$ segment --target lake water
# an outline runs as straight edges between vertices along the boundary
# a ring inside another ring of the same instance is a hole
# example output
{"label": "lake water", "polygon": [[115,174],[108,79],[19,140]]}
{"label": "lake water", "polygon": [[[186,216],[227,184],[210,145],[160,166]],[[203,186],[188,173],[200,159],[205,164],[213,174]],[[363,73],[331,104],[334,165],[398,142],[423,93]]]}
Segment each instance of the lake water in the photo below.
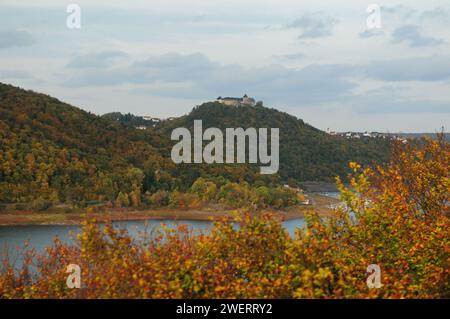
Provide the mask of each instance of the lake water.
{"label": "lake water", "polygon": [[340,197],[340,193],[338,192],[319,192],[319,194],[329,197],[337,199],[341,198]]}
{"label": "lake water", "polygon": [[[37,252],[43,252],[45,248],[52,245],[54,237],[57,236],[61,241],[69,244],[73,243],[74,234],[80,231],[81,227],[75,225],[71,226],[49,225],[20,225],[18,226],[0,226],[0,258],[4,254],[4,250],[7,244],[10,257],[17,260],[16,266],[21,265],[21,257],[17,251],[16,247],[23,247],[25,241],[29,241],[29,247],[36,249]],[[185,224],[195,232],[206,231],[212,227],[211,221],[195,221],[183,220],[179,221],[167,220],[147,220],[145,221],[122,221],[113,223],[114,227],[127,229],[128,233],[133,236],[136,236],[144,231],[149,234],[155,230],[160,229],[162,223],[170,228],[175,228],[181,224]],[[293,235],[297,227],[303,227],[306,222],[302,219],[286,220],[283,224],[287,231]]]}
{"label": "lake water", "polygon": [[[74,234],[80,231],[80,226],[40,225],[21,225],[19,226],[0,226],[0,262],[7,244],[10,257],[17,260],[16,266],[21,264],[21,258],[17,251],[16,247],[23,247],[25,241],[29,241],[29,247],[34,249],[38,252],[43,252],[45,248],[53,245],[53,239],[57,236],[61,241],[69,244],[73,243]],[[179,221],[167,220],[148,220],[144,221],[123,221],[113,223],[114,227],[125,228],[132,236],[136,236],[144,231],[150,234],[154,230],[160,228],[162,223],[171,228],[176,228],[179,224],[184,224],[194,231],[206,231],[212,227],[211,221],[197,221],[183,220]],[[303,227],[306,222],[302,219],[296,219],[283,222],[284,226],[291,236],[294,234],[297,227]],[[333,193],[329,192],[321,194],[330,197],[338,198],[339,193]]]}

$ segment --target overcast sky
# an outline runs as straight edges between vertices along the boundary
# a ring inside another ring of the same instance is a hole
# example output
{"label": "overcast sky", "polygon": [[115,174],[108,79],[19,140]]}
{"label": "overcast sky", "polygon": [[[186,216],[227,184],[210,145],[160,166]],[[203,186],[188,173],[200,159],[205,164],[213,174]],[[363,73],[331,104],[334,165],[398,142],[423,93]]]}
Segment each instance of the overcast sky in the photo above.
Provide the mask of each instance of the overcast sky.
{"label": "overcast sky", "polygon": [[[326,0],[146,0],[121,1],[92,0],[78,1],[0,0],[0,81],[49,94],[69,103],[98,114],[115,111],[160,117],[178,116],[187,113],[197,104],[223,96],[241,96],[245,93],[263,101],[265,105],[286,111],[321,129],[404,132],[435,132],[445,125],[447,132],[450,125],[450,0],[402,1]],[[381,6],[381,29],[367,29],[367,9],[372,2]],[[67,28],[67,5],[77,3],[81,9],[81,29]]]}

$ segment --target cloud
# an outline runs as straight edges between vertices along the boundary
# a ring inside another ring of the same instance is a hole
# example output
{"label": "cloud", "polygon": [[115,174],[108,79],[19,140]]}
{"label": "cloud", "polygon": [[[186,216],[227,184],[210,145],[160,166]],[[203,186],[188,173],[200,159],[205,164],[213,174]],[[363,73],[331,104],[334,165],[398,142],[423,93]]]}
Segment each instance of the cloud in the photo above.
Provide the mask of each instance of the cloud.
{"label": "cloud", "polygon": [[18,70],[0,70],[0,78],[5,79],[21,79],[19,80],[31,79],[32,77],[29,73],[24,71]]}
{"label": "cloud", "polygon": [[450,16],[446,9],[442,7],[438,7],[431,10],[425,11],[421,13],[420,18],[422,21],[427,20],[435,21],[438,20],[444,22],[449,22],[450,20]]}
{"label": "cloud", "polygon": [[399,19],[403,20],[411,18],[416,14],[417,14],[417,10],[414,9],[408,6],[402,5],[396,5],[391,7],[385,6],[383,6],[381,11],[383,15],[392,16],[394,16]]}
{"label": "cloud", "polygon": [[293,61],[302,60],[306,58],[306,55],[302,53],[294,53],[290,54],[280,55],[276,55],[273,57],[282,60]]}
{"label": "cloud", "polygon": [[212,61],[204,55],[199,53],[184,55],[173,53],[151,57],[145,60],[133,62],[125,67],[113,67],[105,70],[81,69],[71,73],[64,85],[75,87],[132,84],[136,86],[143,86],[147,88],[138,90],[149,94],[169,97],[190,98],[196,96],[200,98],[207,98],[211,96],[241,94],[247,92],[268,101],[291,104],[296,103],[313,103],[319,101],[330,101],[338,97],[348,94],[356,85],[344,78],[349,72],[350,67],[345,65],[311,65],[302,69],[288,68],[276,64],[263,67],[248,68],[235,64],[224,65]]}
{"label": "cloud", "polygon": [[398,28],[393,32],[392,37],[392,43],[406,43],[412,47],[420,47],[435,46],[443,43],[443,41],[439,39],[427,36],[422,35],[420,31],[418,26],[414,25],[406,25]]}
{"label": "cloud", "polygon": [[411,7],[402,5],[396,5],[398,6],[388,7],[383,6],[382,11],[383,19],[391,24],[394,22],[405,24],[418,24],[422,25],[427,22],[438,23],[442,24],[444,23],[448,24],[450,21],[450,15],[447,8],[441,6],[428,10],[423,11],[415,9]]}
{"label": "cloud", "polygon": [[34,40],[30,33],[26,32],[27,31],[13,30],[0,30],[0,49],[2,49],[14,47],[22,47],[32,45],[34,42]]}
{"label": "cloud", "polygon": [[93,53],[87,54],[74,57],[67,65],[67,67],[72,68],[104,68],[113,65],[114,62],[121,58],[129,57],[128,55],[121,51],[101,51],[103,52]]}
{"label": "cloud", "polygon": [[413,58],[388,60],[380,61],[373,61],[363,68],[366,75],[370,78],[385,81],[424,81],[428,82],[435,81],[443,81],[450,80],[450,56],[442,56],[434,55],[436,56]]}
{"label": "cloud", "polygon": [[350,106],[353,111],[357,113],[380,114],[395,114],[430,113],[450,113],[450,101],[443,101],[428,99],[414,99],[408,98],[407,93],[405,94],[401,88],[393,86],[382,86],[382,87],[359,94],[353,96],[349,99],[345,101],[346,105]]}
{"label": "cloud", "polygon": [[383,36],[384,34],[383,32],[378,29],[368,29],[360,33],[359,34],[359,38],[365,39],[366,38],[370,38],[379,36]]}
{"label": "cloud", "polygon": [[276,64],[260,67],[249,68],[236,64],[220,64],[199,53],[184,55],[176,53],[168,53],[143,60],[133,61],[124,66],[115,66],[105,69],[94,69],[88,68],[72,70],[64,84],[71,87],[131,85],[133,93],[175,98],[208,99],[212,96],[227,95],[240,95],[246,92],[266,101],[269,105],[278,103],[286,105],[308,105],[317,104],[351,101],[354,96],[353,90],[368,79],[386,82],[401,82],[420,81],[429,82],[450,80],[450,56],[436,56],[402,59],[374,61],[369,63],[356,65],[348,64],[312,64],[302,68],[291,68]]}
{"label": "cloud", "polygon": [[295,28],[301,30],[302,33],[299,36],[300,39],[311,38],[317,38],[329,36],[333,34],[334,26],[338,23],[337,19],[324,15],[320,13],[314,13],[310,14],[306,14],[287,25],[287,28]]}
{"label": "cloud", "polygon": [[106,70],[95,70],[87,69],[72,73],[73,75],[65,83],[70,86],[77,86],[96,85],[100,86],[109,85],[116,85],[125,83],[142,84],[151,84],[159,82],[172,82],[197,81],[201,79],[205,79],[213,73],[225,68],[211,61],[205,56],[198,53],[186,55],[182,55],[177,53],[168,53],[162,55],[150,57],[144,60],[132,61],[125,66],[114,66]]}

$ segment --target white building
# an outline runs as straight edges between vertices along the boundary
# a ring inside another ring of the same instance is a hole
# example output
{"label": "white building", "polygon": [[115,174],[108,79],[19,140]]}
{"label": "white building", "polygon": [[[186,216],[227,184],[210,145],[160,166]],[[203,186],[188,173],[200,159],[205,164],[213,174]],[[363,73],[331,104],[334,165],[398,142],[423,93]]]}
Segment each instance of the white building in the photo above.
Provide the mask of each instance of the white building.
{"label": "white building", "polygon": [[157,118],[149,116],[142,116],[143,119],[147,121],[153,121],[151,122],[157,123],[161,122],[161,119],[159,118]]}
{"label": "white building", "polygon": [[242,105],[255,106],[256,104],[256,102],[254,98],[251,98],[246,95],[248,94],[245,94],[242,98],[230,97],[224,97],[226,98],[218,97],[217,100],[218,102],[229,106],[238,106]]}

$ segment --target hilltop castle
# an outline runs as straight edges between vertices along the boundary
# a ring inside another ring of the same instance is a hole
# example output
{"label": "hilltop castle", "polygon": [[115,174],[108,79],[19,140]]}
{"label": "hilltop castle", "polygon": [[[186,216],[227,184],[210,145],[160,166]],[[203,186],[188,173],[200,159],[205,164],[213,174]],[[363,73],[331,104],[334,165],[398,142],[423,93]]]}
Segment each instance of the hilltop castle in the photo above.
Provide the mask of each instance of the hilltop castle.
{"label": "hilltop castle", "polygon": [[219,103],[230,106],[237,106],[242,105],[255,106],[256,104],[256,102],[254,98],[249,98],[246,93],[242,98],[229,97],[221,98],[223,97],[218,97],[217,100]]}

